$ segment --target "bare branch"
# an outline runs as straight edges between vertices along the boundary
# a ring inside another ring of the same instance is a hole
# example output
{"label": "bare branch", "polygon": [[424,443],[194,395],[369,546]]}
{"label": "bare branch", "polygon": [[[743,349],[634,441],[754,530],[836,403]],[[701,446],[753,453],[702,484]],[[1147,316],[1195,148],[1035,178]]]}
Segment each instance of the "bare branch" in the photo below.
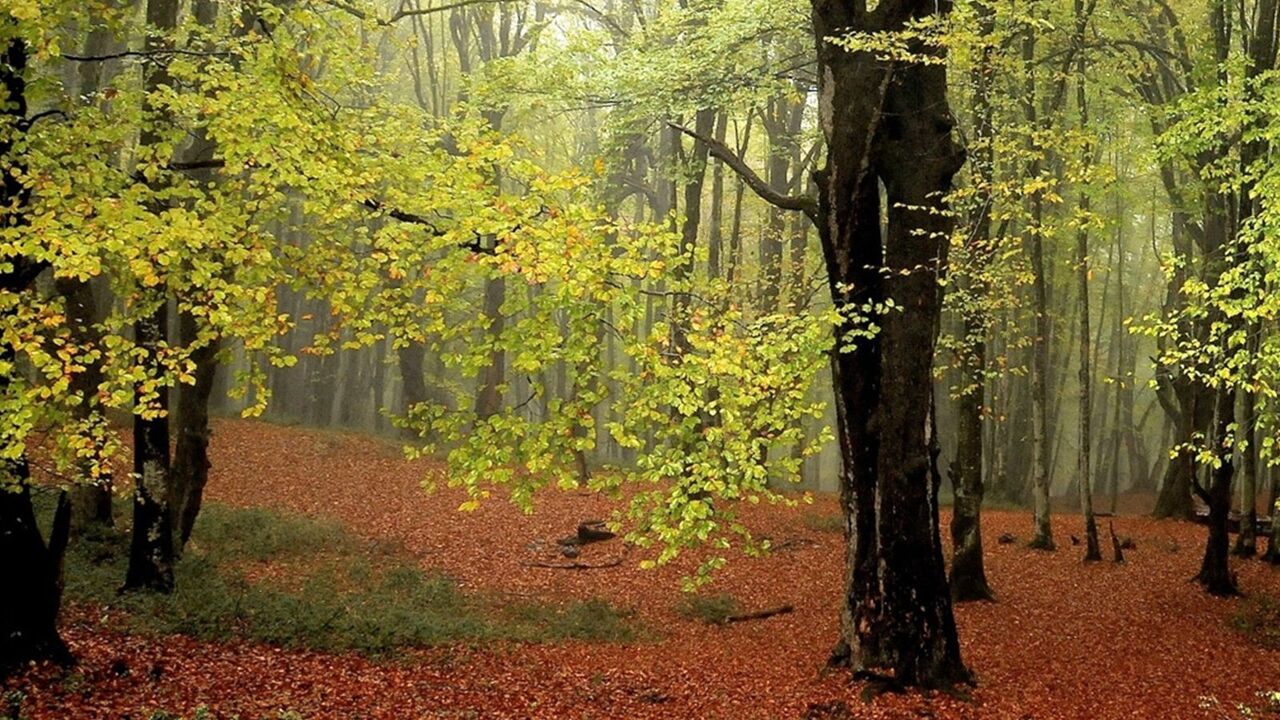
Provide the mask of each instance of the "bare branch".
{"label": "bare branch", "polygon": [[816,225],[818,217],[818,207],[815,199],[805,195],[795,196],[786,195],[771,188],[744,160],[725,145],[714,139],[703,136],[688,128],[677,123],[667,122],[670,127],[706,145],[712,155],[725,163],[761,198],[780,209],[802,212]]}
{"label": "bare branch", "polygon": [[394,14],[386,18],[372,17],[363,9],[342,0],[326,0],[327,4],[362,20],[371,20],[382,26],[390,26],[406,18],[428,15],[478,5],[501,3],[510,0],[459,0],[441,5],[424,8],[409,8],[406,3],[402,3]]}
{"label": "bare branch", "polygon": [[88,56],[84,55],[64,54],[60,56],[62,59],[77,62],[103,62],[120,59],[130,58],[153,59],[158,57],[178,55],[196,57],[228,57],[234,54],[227,51],[200,51],[177,48],[165,48],[154,50],[143,51],[133,50],[126,50],[108,54]]}

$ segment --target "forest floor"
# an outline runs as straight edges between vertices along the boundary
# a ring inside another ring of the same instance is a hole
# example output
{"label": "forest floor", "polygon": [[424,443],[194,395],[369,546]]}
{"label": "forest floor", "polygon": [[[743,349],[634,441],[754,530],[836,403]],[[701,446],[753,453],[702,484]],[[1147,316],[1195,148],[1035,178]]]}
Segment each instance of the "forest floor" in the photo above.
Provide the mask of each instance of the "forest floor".
{"label": "forest floor", "polygon": [[[421,481],[441,469],[428,461],[405,461],[394,443],[366,437],[235,420],[216,423],[208,501],[238,507],[272,507],[339,521],[359,536],[396,543],[428,569],[443,571],[465,589],[561,603],[597,597],[631,611],[648,632],[635,642],[474,643],[405,651],[391,659],[278,648],[241,641],[226,643],[132,634],[106,628],[93,609],[74,605],[64,611],[64,634],[79,660],[74,688],[41,667],[9,684],[23,693],[29,718],[150,718],[154,709],[189,718],[202,705],[214,716],[332,718],[939,718],[1078,719],[1237,717],[1236,703],[1258,706],[1260,691],[1280,689],[1280,651],[1263,649],[1231,626],[1247,599],[1212,599],[1190,581],[1200,561],[1205,529],[1192,524],[1121,515],[1113,520],[1118,534],[1136,542],[1123,564],[1084,564],[1068,536],[1082,534],[1079,516],[1054,516],[1059,551],[1045,554],[1023,546],[1032,522],[1025,511],[992,510],[983,514],[988,573],[999,602],[964,604],[956,610],[963,652],[978,681],[969,697],[882,694],[868,702],[847,673],[821,673],[837,631],[842,545],[833,498],[818,498],[813,505],[758,507],[747,516],[753,531],[784,547],[763,558],[732,557],[709,591],[730,594],[744,611],[793,604],[794,613],[726,625],[708,625],[685,611],[679,580],[695,565],[692,556],[657,570],[638,569],[639,551],[610,567],[576,570],[535,566],[554,560],[554,540],[573,532],[579,521],[608,516],[609,501],[586,493],[551,491],[540,494],[531,516],[496,498],[472,513],[459,513],[459,491],[423,492]],[[1280,570],[1249,561],[1235,563],[1242,589],[1253,598],[1280,597]],[[579,564],[608,565],[624,551],[617,539],[583,547]],[[123,665],[163,672],[115,672]],[[1002,545],[997,539],[1007,532],[1019,541]]]}

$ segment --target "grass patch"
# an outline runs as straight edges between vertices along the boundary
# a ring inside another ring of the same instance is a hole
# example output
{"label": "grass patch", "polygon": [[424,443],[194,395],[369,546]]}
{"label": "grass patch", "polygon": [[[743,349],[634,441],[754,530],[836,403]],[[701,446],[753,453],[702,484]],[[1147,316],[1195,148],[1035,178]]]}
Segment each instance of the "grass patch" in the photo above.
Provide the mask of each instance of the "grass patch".
{"label": "grass patch", "polygon": [[213,641],[244,639],[284,647],[332,651],[354,650],[376,656],[404,647],[508,641],[551,642],[563,640],[628,641],[641,636],[633,615],[599,600],[562,604],[527,601],[511,604],[484,593],[463,593],[447,575],[423,571],[403,549],[357,538],[337,524],[274,511],[210,505],[203,510],[185,555],[175,568],[176,590],[168,596],[145,593],[117,594],[128,560],[127,529],[99,529],[73,539],[66,561],[66,599],[123,612],[106,614],[125,631],[149,634],[180,634]]}
{"label": "grass patch", "polygon": [[730,616],[737,614],[741,609],[740,603],[731,595],[724,593],[718,593],[709,595],[687,595],[682,598],[677,608],[677,612],[686,619],[699,620],[707,624],[726,624]]}
{"label": "grass patch", "polygon": [[811,530],[827,533],[842,533],[844,529],[844,519],[842,514],[838,512],[832,513],[808,512],[801,515],[802,525]]}
{"label": "grass patch", "polygon": [[1280,598],[1260,594],[1256,594],[1243,600],[1230,621],[1233,628],[1254,643],[1267,649],[1280,650]]}

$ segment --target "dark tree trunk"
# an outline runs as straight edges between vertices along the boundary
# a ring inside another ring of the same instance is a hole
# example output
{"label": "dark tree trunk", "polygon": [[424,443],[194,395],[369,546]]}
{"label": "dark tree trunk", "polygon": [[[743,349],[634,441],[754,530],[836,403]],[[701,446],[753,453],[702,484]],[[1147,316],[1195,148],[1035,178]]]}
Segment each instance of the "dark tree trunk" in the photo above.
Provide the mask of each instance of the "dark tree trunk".
{"label": "dark tree trunk", "polygon": [[[98,525],[111,526],[113,522],[112,505],[112,479],[109,472],[96,479],[91,477],[90,462],[83,462],[79,469],[78,483],[71,489],[72,526],[77,529]],[[65,299],[68,324],[78,344],[84,347],[98,346],[102,340],[96,325],[100,319],[93,290],[90,282],[67,278],[61,278],[56,281],[56,289]],[[79,420],[86,421],[101,411],[97,396],[104,378],[101,361],[92,361],[71,379],[70,391],[80,398],[76,411]]]}
{"label": "dark tree trunk", "polygon": [[[134,430],[134,464],[135,488],[133,500],[133,523],[127,572],[122,591],[143,589],[167,592],[172,591],[174,548],[171,515],[167,501],[170,495],[170,432],[167,388],[161,387],[150,408],[135,407]],[[164,339],[168,313],[163,299],[154,314],[135,323],[136,342],[147,352],[145,362],[151,367],[158,366],[157,351]]]}
{"label": "dark tree trunk", "polygon": [[402,386],[402,400],[400,410],[401,414],[406,414],[415,406],[427,400],[427,390],[424,373],[424,367],[426,354],[425,345],[410,340],[409,344],[397,350]]}
{"label": "dark tree trunk", "polygon": [[[25,455],[0,463],[0,578],[4,578],[5,590],[0,593],[0,680],[30,661],[47,660],[68,664],[73,660],[56,627],[61,599],[61,565],[70,527],[70,504],[65,493],[60,496],[49,541],[46,545],[39,531],[31,502],[29,469]],[[26,80],[28,49],[23,38],[10,39],[0,59],[0,78],[7,100],[0,111],[7,115],[6,122],[20,131],[27,113]],[[5,172],[0,177],[0,205],[5,208],[5,223],[11,228],[25,224],[30,190],[20,181],[21,172]],[[0,287],[7,292],[27,291],[45,266],[20,256],[4,258],[10,267],[0,273]],[[7,133],[0,141],[0,157],[11,157],[17,133]],[[5,344],[0,347],[0,359],[11,368],[18,360],[15,348]],[[0,373],[0,396],[6,393],[11,377]],[[15,166],[21,169],[20,159],[15,159]]]}
{"label": "dark tree trunk", "polygon": [[[964,352],[960,367],[962,392],[957,402],[957,448],[951,476],[954,492],[951,532],[953,552],[950,580],[953,598],[958,601],[993,600],[994,594],[985,575],[980,517],[984,494],[983,473],[983,406],[986,384],[987,335],[989,319],[985,311],[970,306],[963,314],[964,335],[973,345]],[[984,44],[981,57],[971,74],[974,91],[974,146],[971,159],[976,194],[976,206],[966,238],[966,254],[970,267],[967,282],[971,302],[977,302],[988,292],[983,278],[992,253],[990,203],[994,173],[992,89],[993,79],[992,47]],[[989,37],[994,31],[995,11],[988,3],[975,4],[981,37]]]}
{"label": "dark tree trunk", "polygon": [[[167,502],[170,495],[170,437],[168,387],[162,380],[155,392],[157,396],[148,403],[145,391],[139,387],[134,420],[134,464],[135,486],[133,505],[133,524],[128,566],[122,591],[144,589],[168,592],[173,588],[173,539],[171,517]],[[148,299],[156,305],[151,314],[134,322],[135,342],[143,353],[143,367],[157,378],[165,377],[159,358],[168,330],[168,301],[163,289]],[[146,45],[147,51],[163,51],[173,44],[168,34],[177,26],[178,0],[147,0],[146,22],[153,31],[147,35]],[[144,86],[148,93],[153,93],[172,82],[163,64],[144,69]],[[139,143],[146,146],[157,144],[161,140],[154,129],[143,129]],[[147,107],[151,113],[162,116],[164,112],[154,107]]]}
{"label": "dark tree trunk", "polygon": [[[501,410],[503,393],[502,388],[505,381],[505,351],[496,345],[491,352],[488,364],[481,373],[475,411],[480,420],[486,419],[496,414]],[[505,299],[505,280],[499,276],[485,281],[483,312],[490,320],[489,335],[492,342],[499,343],[505,324],[505,319],[500,310]]]}
{"label": "dark tree trunk", "polygon": [[[211,341],[194,349],[191,358],[195,365],[193,384],[180,387],[177,394],[177,433],[171,477],[169,506],[173,515],[172,524],[176,542],[175,549],[180,555],[188,541],[201,507],[203,494],[211,466],[208,449],[211,432],[209,420],[209,405],[218,364],[219,342]],[[184,312],[179,321],[179,344],[189,346],[196,341],[199,329],[196,318]]]}
{"label": "dark tree trunk", "polygon": [[62,561],[69,533],[71,508],[66,493],[60,494],[50,538],[47,545],[38,528],[32,504],[25,460],[6,463],[5,472],[18,489],[0,488],[0,555],[6,590],[0,594],[0,680],[30,661],[49,660],[62,664],[70,664],[73,658],[57,630],[56,623],[60,608],[62,589]]}
{"label": "dark tree trunk", "polygon": [[[850,53],[826,41],[828,37],[850,30],[896,30],[911,17],[924,18],[950,8],[927,0],[889,0],[866,12],[858,4],[835,0],[813,0],[813,20],[819,60],[819,115],[828,150],[826,167],[820,172],[817,220],[833,299],[838,308],[891,299],[902,309],[877,318],[883,329],[873,338],[833,352],[837,421],[843,456],[841,495],[848,539],[841,638],[831,660],[863,672],[889,672],[900,684],[929,687],[949,686],[971,679],[961,660],[944,562],[938,515],[937,439],[933,420],[932,365],[939,320],[940,286],[952,221],[947,213],[937,212],[964,155],[952,142],[944,66],[919,64],[887,65],[863,52]],[[888,201],[888,235],[882,245],[878,179],[883,181]],[[849,326],[836,328],[841,345]]]}
{"label": "dark tree trunk", "polygon": [[[1229,519],[1232,501],[1232,490],[1233,462],[1229,450],[1224,452],[1219,466],[1210,472],[1210,485],[1204,498],[1209,507],[1208,537],[1201,567],[1196,579],[1211,595],[1230,596],[1238,594],[1234,576],[1229,567],[1230,538],[1229,533]],[[1234,420],[1233,392],[1221,391],[1217,403],[1217,437],[1226,437],[1229,427]]]}

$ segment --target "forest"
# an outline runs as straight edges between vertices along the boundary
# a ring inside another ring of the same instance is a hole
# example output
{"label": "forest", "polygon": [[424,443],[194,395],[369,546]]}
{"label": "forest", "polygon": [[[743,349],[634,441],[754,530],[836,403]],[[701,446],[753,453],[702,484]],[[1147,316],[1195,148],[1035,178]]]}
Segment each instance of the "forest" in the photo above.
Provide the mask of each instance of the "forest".
{"label": "forest", "polygon": [[1280,718],[1280,0],[0,0],[0,717],[18,719],[603,718]]}

